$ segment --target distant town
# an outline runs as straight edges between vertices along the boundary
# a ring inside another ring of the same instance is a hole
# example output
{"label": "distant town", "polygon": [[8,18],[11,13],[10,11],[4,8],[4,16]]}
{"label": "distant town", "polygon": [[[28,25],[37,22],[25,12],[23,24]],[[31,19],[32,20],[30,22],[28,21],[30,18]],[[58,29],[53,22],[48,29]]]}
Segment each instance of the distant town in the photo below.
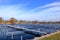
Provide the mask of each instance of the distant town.
{"label": "distant town", "polygon": [[36,20],[34,21],[28,21],[18,20],[13,17],[8,20],[4,20],[1,16],[0,19],[0,24],[50,24],[48,23],[56,24],[54,23],[60,24],[60,21],[52,22],[51,21],[47,22],[44,21],[42,22]]}

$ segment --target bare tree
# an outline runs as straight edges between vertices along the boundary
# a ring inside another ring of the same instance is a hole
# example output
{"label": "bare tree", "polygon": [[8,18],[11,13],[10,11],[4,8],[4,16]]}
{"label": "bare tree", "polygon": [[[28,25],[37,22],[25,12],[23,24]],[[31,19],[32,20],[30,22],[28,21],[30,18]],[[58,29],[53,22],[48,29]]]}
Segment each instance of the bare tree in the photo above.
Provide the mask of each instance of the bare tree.
{"label": "bare tree", "polygon": [[11,24],[15,24],[15,23],[17,20],[13,17],[11,18],[9,19],[11,20],[9,20]]}
{"label": "bare tree", "polygon": [[0,19],[0,23],[1,25],[4,21],[4,18],[3,20],[1,16]]}

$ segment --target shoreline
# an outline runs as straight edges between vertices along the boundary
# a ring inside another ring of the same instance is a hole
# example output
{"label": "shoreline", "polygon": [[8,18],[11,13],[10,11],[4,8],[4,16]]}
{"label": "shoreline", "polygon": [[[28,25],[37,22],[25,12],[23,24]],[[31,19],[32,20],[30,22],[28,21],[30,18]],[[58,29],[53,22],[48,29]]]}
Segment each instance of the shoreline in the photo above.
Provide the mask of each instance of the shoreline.
{"label": "shoreline", "polygon": [[13,22],[15,23],[7,22],[3,22],[1,23],[0,21],[0,24],[60,24],[60,23],[56,23],[52,22],[53,23],[45,22],[46,23],[40,22],[35,22],[37,23],[31,22]]}
{"label": "shoreline", "polygon": [[56,31],[56,32],[50,34],[44,35],[40,37],[35,37],[34,40],[40,40],[46,37],[48,37],[57,33],[60,33],[60,31]]}

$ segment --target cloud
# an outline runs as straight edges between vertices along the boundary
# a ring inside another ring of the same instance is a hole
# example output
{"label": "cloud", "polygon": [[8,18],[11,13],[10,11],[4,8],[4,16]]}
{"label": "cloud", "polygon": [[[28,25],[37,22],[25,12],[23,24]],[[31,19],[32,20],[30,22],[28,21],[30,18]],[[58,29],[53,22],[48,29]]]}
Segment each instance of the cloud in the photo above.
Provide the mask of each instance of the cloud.
{"label": "cloud", "polygon": [[[36,8],[31,10],[28,10],[24,7],[28,5],[27,4],[23,4],[11,5],[4,5],[0,6],[0,16],[5,18],[6,19],[7,18],[14,17],[18,19],[27,20],[28,22],[28,20],[32,21],[32,20],[45,21],[55,21],[53,20],[58,21],[60,21],[60,17],[59,19],[60,15],[60,2],[55,2],[42,6],[40,6]],[[23,5],[24,5],[24,6],[23,7]]]}
{"label": "cloud", "polygon": [[[27,20],[29,18],[30,21],[30,18],[36,20],[43,21],[60,21],[60,17],[59,19],[60,15],[60,2],[55,2],[47,5],[45,5],[41,7],[36,8],[30,11],[27,12],[31,14],[29,14],[28,14]],[[32,16],[30,17],[29,15],[30,15]],[[49,7],[49,8],[48,9],[48,7]],[[38,11],[37,12],[37,10],[38,10]]]}
{"label": "cloud", "polygon": [[22,5],[4,5],[0,6],[0,17],[8,18],[13,17],[17,17],[23,14],[25,10],[24,10]]}
{"label": "cloud", "polygon": [[52,3],[41,6],[38,7],[30,11],[32,12],[39,11],[37,10],[41,10],[44,9],[42,10],[52,7],[56,7],[60,6],[60,2],[54,2]]}

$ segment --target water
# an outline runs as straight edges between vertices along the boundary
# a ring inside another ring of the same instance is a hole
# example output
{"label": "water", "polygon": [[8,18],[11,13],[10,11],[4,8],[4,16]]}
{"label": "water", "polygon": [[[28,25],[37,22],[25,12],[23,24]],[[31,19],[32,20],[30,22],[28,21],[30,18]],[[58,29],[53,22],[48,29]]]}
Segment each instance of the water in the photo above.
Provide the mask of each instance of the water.
{"label": "water", "polygon": [[[15,29],[7,27],[7,26],[4,25],[6,24],[1,24],[0,27],[0,40],[22,40],[20,39],[25,40],[31,39],[31,40],[35,39],[33,38],[37,36],[30,34],[29,34],[22,31],[19,31]],[[51,33],[56,32],[54,31],[60,30],[60,24],[35,24],[37,25],[33,24],[14,24],[13,26],[19,27],[17,26],[27,28],[32,30],[36,30],[45,32],[50,34]],[[8,25],[9,25],[9,24],[8,23]]]}

